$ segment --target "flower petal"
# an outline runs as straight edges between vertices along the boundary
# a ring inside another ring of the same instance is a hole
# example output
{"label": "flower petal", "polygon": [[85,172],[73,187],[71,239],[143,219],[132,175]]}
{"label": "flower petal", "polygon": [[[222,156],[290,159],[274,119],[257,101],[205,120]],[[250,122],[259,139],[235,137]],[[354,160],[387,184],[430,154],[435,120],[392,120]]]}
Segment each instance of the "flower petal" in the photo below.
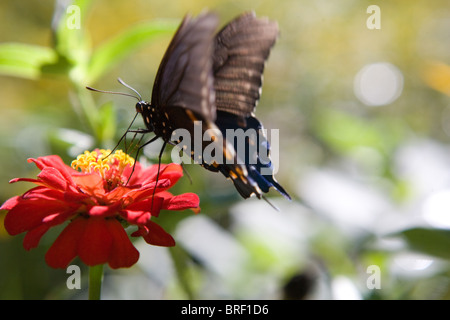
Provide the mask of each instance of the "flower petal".
{"label": "flower petal", "polygon": [[[166,179],[170,179],[170,186],[174,185],[183,174],[182,167],[178,164],[172,163],[166,165],[162,164],[159,169],[158,184],[159,187],[160,180]],[[158,165],[156,164],[145,169],[141,170],[140,175],[131,181],[135,184],[139,183],[144,186],[148,184],[156,182],[156,178],[158,174]]]}
{"label": "flower petal", "polygon": [[12,179],[8,182],[12,184],[13,183],[24,181],[26,182],[30,182],[42,185],[44,185],[41,180],[36,179],[26,178],[16,178]]}
{"label": "flower petal", "polygon": [[55,268],[66,268],[73,259],[77,256],[87,265],[92,266],[108,262],[112,268],[129,267],[136,263],[139,258],[139,253],[132,244],[127,235],[120,222],[115,219],[91,218],[86,218],[80,217],[73,220],[61,233],[46,254],[46,261],[49,266]]}
{"label": "flower petal", "polygon": [[71,181],[67,181],[61,173],[61,172],[56,169],[57,168],[46,167],[38,174],[38,178],[48,186],[51,188],[62,191],[68,190],[69,182],[73,182]]}
{"label": "flower petal", "polygon": [[[144,186],[138,184],[131,186],[119,186],[107,193],[105,197],[109,202],[116,201],[120,199],[126,199],[130,202],[135,202],[145,198],[151,197],[155,193],[157,193],[170,187],[170,181],[166,179],[159,181],[155,191],[155,183],[148,184]],[[128,205],[127,201],[123,205]]]}
{"label": "flower petal", "polygon": [[[46,217],[57,213],[70,215],[75,212],[78,207],[74,205],[63,202],[56,198],[50,199],[45,199],[38,197],[33,197],[28,193],[26,198],[22,197],[11,201],[16,203],[9,211],[6,216],[4,222],[5,228],[11,236],[34,229],[43,223],[43,219]],[[5,203],[9,206],[9,202]]]}
{"label": "flower petal", "polygon": [[113,241],[111,254],[108,262],[110,267],[114,269],[119,268],[126,267],[130,267],[138,261],[139,257],[139,251],[134,247],[120,222],[115,219],[106,219],[106,225],[112,237]]}
{"label": "flower petal", "polygon": [[5,201],[0,208],[0,210],[10,210],[14,207],[19,203],[20,198],[19,196],[15,196]]}
{"label": "flower petal", "polygon": [[77,249],[79,240],[83,235],[89,220],[84,218],[80,217],[75,219],[64,229],[50,248],[47,252],[45,258],[48,265],[53,268],[66,268],[69,264],[77,255]]}
{"label": "flower petal", "polygon": [[118,186],[109,192],[108,191],[105,195],[108,200],[109,201],[114,202],[126,197],[131,198],[133,198],[128,195],[131,191],[137,189],[139,190],[141,186],[139,185],[140,186],[135,186],[129,187],[131,186]]}
{"label": "flower petal", "polygon": [[182,210],[194,208],[194,209],[199,208],[199,203],[200,201],[198,195],[193,193],[184,193],[184,194],[173,196],[165,200],[163,205],[163,209],[170,210]]}
{"label": "flower petal", "polygon": [[128,223],[135,225],[144,225],[146,224],[148,220],[150,220],[151,216],[150,212],[143,210],[137,211],[139,210],[122,210],[121,215]]}
{"label": "flower petal", "polygon": [[107,205],[99,206],[94,206],[90,207],[87,209],[87,213],[92,217],[101,217],[105,218],[107,217],[111,217],[117,214],[120,207],[120,203],[117,203],[112,205],[106,206]]}
{"label": "flower petal", "polygon": [[25,236],[23,242],[23,246],[27,251],[33,248],[37,247],[38,244],[43,235],[48,231],[51,226],[51,225],[47,224],[43,224],[34,229],[29,231]]}
{"label": "flower petal", "polygon": [[113,238],[107,226],[106,220],[102,218],[92,217],[88,218],[84,232],[82,236],[78,241],[78,255],[85,264],[89,266],[93,266],[107,262],[112,251]]}
{"label": "flower petal", "polygon": [[77,173],[77,171],[66,165],[59,156],[53,155],[49,155],[51,156],[40,157],[36,159],[32,158],[28,159],[28,162],[34,162],[38,168],[42,170],[47,167],[54,168],[58,170],[64,178],[67,181],[71,184],[73,184],[71,176],[72,174]]}
{"label": "flower petal", "polygon": [[145,241],[150,244],[160,246],[165,246],[169,247],[175,245],[175,241],[172,236],[168,233],[160,226],[154,222],[152,221],[148,221],[146,225],[147,230],[148,228],[148,233],[144,235],[142,235]]}
{"label": "flower petal", "polygon": [[86,193],[92,196],[101,198],[105,194],[104,185],[104,181],[100,175],[94,173],[92,174],[78,174],[73,176],[73,179],[77,186],[81,189]]}
{"label": "flower petal", "polygon": [[162,179],[168,179],[171,181],[171,185],[174,185],[183,175],[183,170],[181,166],[181,165],[173,163],[169,164],[165,167],[165,168],[161,170],[159,178]]}
{"label": "flower petal", "polygon": [[23,194],[22,199],[27,200],[38,199],[52,201],[64,201],[64,193],[60,191],[48,188],[49,187],[43,186],[38,186],[27,191]]}
{"label": "flower petal", "polygon": [[137,184],[141,184],[140,180],[142,180],[142,170],[143,170],[142,166],[139,162],[135,162],[134,169],[134,173],[133,170],[133,166],[126,166],[123,171],[122,175],[123,181],[128,181],[128,186],[136,185]]}
{"label": "flower petal", "polygon": [[[155,183],[148,184],[142,187],[131,189],[126,193],[121,196],[125,200],[123,205],[127,206],[131,203],[139,202],[145,199],[150,198],[157,194],[166,190],[171,187],[169,179],[164,179],[159,181],[155,191]],[[118,198],[113,192],[120,187],[114,189],[111,193],[107,195],[108,199],[111,200]]]}
{"label": "flower petal", "polygon": [[131,224],[143,225],[147,223],[151,216],[158,216],[161,209],[163,205],[164,199],[160,197],[154,197],[145,200],[133,203],[126,208],[127,209],[122,210],[121,216],[125,219]]}

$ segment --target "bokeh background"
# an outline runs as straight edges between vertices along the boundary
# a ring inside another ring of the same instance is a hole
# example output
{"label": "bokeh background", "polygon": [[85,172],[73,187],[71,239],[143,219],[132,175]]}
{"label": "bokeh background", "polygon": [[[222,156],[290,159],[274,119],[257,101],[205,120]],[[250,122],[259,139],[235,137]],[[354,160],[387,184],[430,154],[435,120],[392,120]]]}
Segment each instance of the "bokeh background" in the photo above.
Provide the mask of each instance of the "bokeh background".
{"label": "bokeh background", "polygon": [[[157,221],[175,237],[178,245],[170,250],[135,242],[142,256],[131,269],[115,270],[105,269],[102,299],[450,299],[450,99],[450,4],[446,1],[377,1],[229,0],[187,1],[129,0],[25,1],[3,0],[0,4],[0,202],[29,189],[28,183],[7,184],[14,177],[35,177],[37,169],[25,159],[57,153],[68,163],[86,149],[114,146],[133,118],[135,99],[89,92],[85,85],[107,90],[126,91],[116,80],[119,76],[135,88],[148,100],[160,60],[178,24],[187,12],[196,15],[206,8],[217,12],[223,25],[244,11],[255,10],[258,16],[267,16],[279,23],[281,35],[266,65],[263,92],[256,114],[268,129],[279,129],[280,145],[278,180],[294,197],[290,203],[273,190],[268,197],[281,211],[275,211],[266,202],[255,199],[242,200],[230,182],[197,166],[186,166],[193,183],[183,177],[173,192],[194,192],[200,195],[202,211],[198,216],[190,212],[161,215]],[[87,269],[77,260],[82,272],[82,289],[68,290],[66,270],[52,270],[44,263],[44,255],[60,230],[48,233],[37,248],[27,252],[22,247],[23,235],[10,237],[0,223],[0,299],[86,299]],[[381,29],[368,29],[369,5],[379,5]],[[72,3],[80,8],[81,28],[69,29],[66,23],[74,23],[74,11],[65,11]],[[160,143],[146,148],[143,161],[155,162]],[[167,152],[163,161],[171,161]],[[140,119],[135,126],[144,127]],[[1,223],[6,212],[0,212]]]}

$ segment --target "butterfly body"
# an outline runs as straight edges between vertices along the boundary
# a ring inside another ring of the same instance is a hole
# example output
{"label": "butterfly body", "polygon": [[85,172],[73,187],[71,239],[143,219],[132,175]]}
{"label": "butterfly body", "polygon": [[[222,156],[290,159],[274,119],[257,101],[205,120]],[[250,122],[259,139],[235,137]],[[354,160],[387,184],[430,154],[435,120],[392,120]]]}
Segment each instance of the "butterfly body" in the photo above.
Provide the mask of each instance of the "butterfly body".
{"label": "butterfly body", "polygon": [[167,114],[160,111],[157,107],[153,106],[147,101],[141,101],[136,104],[136,111],[141,114],[143,118],[147,128],[147,132],[153,132],[157,136],[161,137],[165,142],[170,142],[173,130],[175,129],[172,125],[168,118]]}

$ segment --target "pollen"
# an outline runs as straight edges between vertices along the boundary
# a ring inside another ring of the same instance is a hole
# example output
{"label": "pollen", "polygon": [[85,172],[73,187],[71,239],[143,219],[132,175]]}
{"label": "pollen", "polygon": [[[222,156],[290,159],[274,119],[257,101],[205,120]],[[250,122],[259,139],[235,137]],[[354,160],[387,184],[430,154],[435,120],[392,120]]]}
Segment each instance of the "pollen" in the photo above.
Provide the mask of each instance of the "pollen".
{"label": "pollen", "polygon": [[117,150],[113,153],[108,149],[97,149],[93,151],[86,151],[82,154],[78,156],[76,160],[72,161],[71,166],[74,170],[79,170],[84,173],[95,173],[100,174],[103,179],[108,180],[108,184],[120,183],[122,173],[126,166],[134,166],[134,159],[121,150]]}

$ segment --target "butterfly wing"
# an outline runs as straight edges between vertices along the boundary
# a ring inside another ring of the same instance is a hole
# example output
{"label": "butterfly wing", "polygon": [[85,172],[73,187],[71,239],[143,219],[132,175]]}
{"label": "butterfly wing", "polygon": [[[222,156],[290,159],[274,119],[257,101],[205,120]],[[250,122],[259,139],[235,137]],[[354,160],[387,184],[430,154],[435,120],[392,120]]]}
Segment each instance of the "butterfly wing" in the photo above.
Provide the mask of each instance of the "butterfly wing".
{"label": "butterfly wing", "polygon": [[[212,65],[213,61],[214,39],[217,22],[217,17],[212,14],[204,14],[195,19],[186,16],[172,39],[159,67],[153,88],[151,105],[147,107],[158,109],[160,120],[152,124],[157,128],[154,133],[161,132],[165,140],[169,139],[163,133],[172,131],[172,138],[177,137],[181,129],[185,129],[189,134],[190,139],[183,139],[176,141],[178,147],[188,153],[193,158],[194,162],[201,164],[210,171],[220,171],[215,161],[206,162],[204,155],[194,151],[198,150],[203,151],[211,144],[215,145],[215,150],[220,150],[225,159],[234,159],[235,155],[233,148],[222,136],[221,132],[214,123],[216,113],[214,85]],[[233,164],[222,169],[226,176],[234,179],[242,175],[247,175],[245,166],[238,164]],[[253,184],[253,189],[256,184],[244,178],[241,182],[245,184]],[[170,130],[163,128],[158,128],[161,124],[171,126]],[[210,141],[204,140],[205,134],[210,136]],[[201,121],[199,128],[198,125],[197,121]],[[200,140],[200,146],[196,145]]]}
{"label": "butterfly wing", "polygon": [[215,45],[213,58],[214,86],[216,93],[216,105],[218,110],[225,111],[243,117],[247,117],[253,112],[260,97],[262,84],[262,79],[265,63],[269,55],[271,47],[274,45],[278,35],[278,27],[277,23],[264,18],[256,18],[255,12],[247,12],[238,17],[223,28],[217,35],[215,39]]}
{"label": "butterfly wing", "polygon": [[[176,107],[190,110],[197,113],[203,120],[213,121],[216,115],[214,89],[213,86],[212,63],[211,58],[213,50],[213,40],[218,21],[217,17],[213,14],[202,14],[198,18],[194,19],[186,15],[174,36],[163,58],[157,73],[154,84],[152,94],[152,101],[151,105],[155,106],[162,112],[171,113],[170,109]],[[174,116],[170,121],[178,120]]]}
{"label": "butterfly wing", "polygon": [[[196,139],[196,121],[201,121],[201,151],[207,150],[209,142],[203,140],[204,135],[212,130],[215,139],[212,143],[223,152],[223,163],[215,162],[205,162],[204,158],[199,162],[208,170],[222,172],[226,177],[231,178],[240,194],[247,199],[252,193],[260,197],[262,193],[260,187],[267,189],[265,183],[261,181],[262,176],[253,174],[254,168],[240,162],[236,154],[233,144],[222,138],[226,127],[221,121],[222,128],[216,127],[216,105],[223,109],[229,109],[239,116],[248,116],[253,110],[260,95],[261,79],[264,63],[274,39],[270,41],[268,48],[259,41],[268,42],[252,35],[253,32],[264,32],[264,24],[247,14],[233,21],[214,38],[214,33],[217,23],[216,15],[204,14],[195,19],[186,16],[171,41],[158,70],[152,93],[152,101],[148,108],[156,108],[162,120],[152,123],[156,126],[169,124],[172,133],[185,128],[193,139],[189,141],[177,141],[180,148],[189,150],[194,161],[198,161],[202,155],[194,154]],[[244,38],[239,36],[241,31],[234,28],[246,28],[247,25],[250,29],[244,32]],[[163,138],[167,140],[164,127],[154,132],[162,132]],[[269,22],[271,34],[275,25]],[[250,73],[244,68],[250,66]],[[215,91],[220,94],[216,100]],[[250,176],[247,169],[252,169]],[[216,54],[222,58],[217,59]],[[217,75],[216,82],[213,78]]]}
{"label": "butterfly wing", "polygon": [[[264,18],[257,18],[253,12],[248,12],[238,17],[223,28],[215,38],[215,46],[213,58],[214,86],[216,93],[216,104],[218,116],[215,123],[233,146],[235,150],[239,150],[239,143],[244,145],[243,154],[238,152],[235,157],[237,162],[245,164],[246,176],[242,175],[233,180],[235,187],[245,199],[254,193],[259,197],[263,193],[267,193],[272,186],[284,196],[290,200],[290,197],[280,184],[275,180],[271,161],[263,161],[262,155],[265,151],[267,159],[269,157],[270,147],[266,138],[262,131],[262,124],[252,115],[261,94],[262,79],[265,63],[278,35],[278,27],[277,23]],[[251,131],[255,133],[247,135],[238,140],[227,136],[227,129],[237,130],[242,129],[244,133]],[[220,166],[222,172],[227,170],[228,163]]]}
{"label": "butterfly wing", "polygon": [[[172,39],[160,64],[155,80],[152,93],[152,100],[150,108],[156,109],[152,124],[156,128],[155,133],[160,133],[165,141],[172,139],[171,134],[178,135],[183,128],[190,134],[190,140],[176,141],[181,149],[195,151],[194,140],[203,137],[196,137],[195,121],[201,121],[201,133],[207,130],[216,128],[214,121],[216,113],[213,76],[212,71],[212,56],[215,32],[218,22],[216,15],[209,13],[205,13],[196,18],[186,15]],[[198,154],[193,153],[189,155],[197,161]],[[202,142],[201,148],[205,147]]]}

